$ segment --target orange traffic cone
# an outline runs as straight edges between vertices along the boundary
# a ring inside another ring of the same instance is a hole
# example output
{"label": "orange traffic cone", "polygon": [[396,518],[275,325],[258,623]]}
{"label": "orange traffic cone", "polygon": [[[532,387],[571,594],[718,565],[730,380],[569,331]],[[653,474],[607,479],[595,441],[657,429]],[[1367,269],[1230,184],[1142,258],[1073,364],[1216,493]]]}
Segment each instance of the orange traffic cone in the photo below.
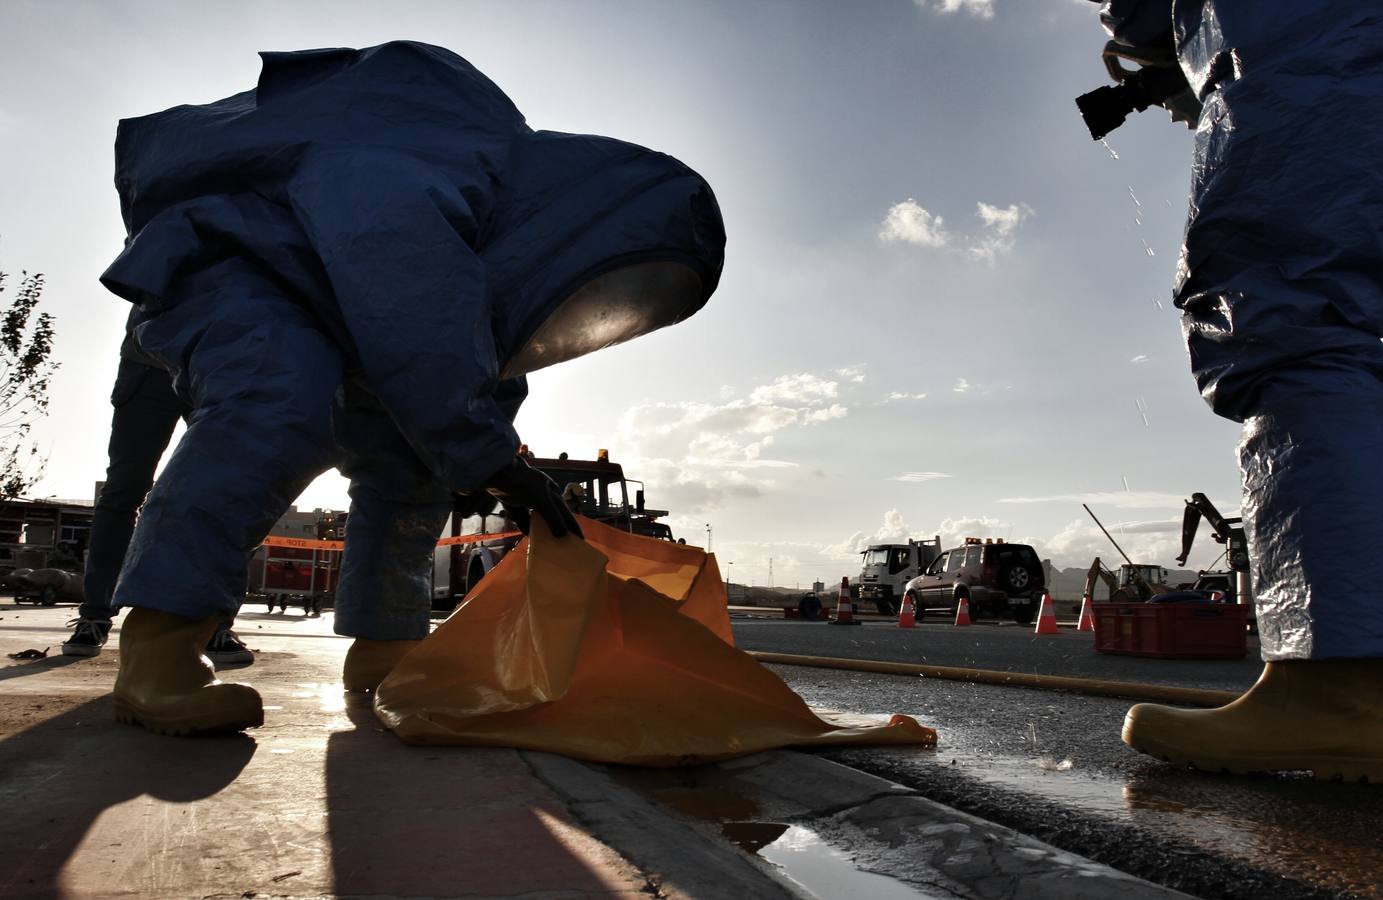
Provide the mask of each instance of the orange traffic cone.
{"label": "orange traffic cone", "polygon": [[898,624],[899,628],[916,628],[916,614],[915,605],[912,592],[905,593],[903,602],[901,606]]}
{"label": "orange traffic cone", "polygon": [[833,625],[857,625],[862,624],[853,617],[853,606],[850,594],[848,576],[842,578],[835,618],[829,623]]}
{"label": "orange traffic cone", "polygon": [[1094,599],[1088,594],[1084,595],[1078,623],[1076,631],[1094,631],[1095,629],[1092,604]]}
{"label": "orange traffic cone", "polygon": [[1044,592],[1034,633],[1039,635],[1054,634],[1058,633],[1058,629],[1051,596],[1049,592]]}
{"label": "orange traffic cone", "polygon": [[958,601],[957,609],[954,626],[968,626],[972,625],[970,616],[967,595],[961,595]]}

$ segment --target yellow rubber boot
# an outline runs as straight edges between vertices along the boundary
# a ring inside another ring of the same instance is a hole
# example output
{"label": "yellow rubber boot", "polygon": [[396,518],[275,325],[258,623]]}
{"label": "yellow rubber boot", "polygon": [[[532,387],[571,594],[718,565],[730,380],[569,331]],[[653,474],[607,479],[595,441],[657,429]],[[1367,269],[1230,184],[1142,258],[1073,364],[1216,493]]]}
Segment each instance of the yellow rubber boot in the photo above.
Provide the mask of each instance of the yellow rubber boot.
{"label": "yellow rubber boot", "polygon": [[1316,778],[1383,783],[1383,660],[1377,659],[1266,662],[1262,675],[1250,690],[1227,706],[1211,710],[1186,710],[1143,703],[1134,707],[1127,714],[1121,737],[1129,747],[1170,762],[1237,774],[1263,772],[1311,770]]}
{"label": "yellow rubber boot", "polygon": [[185,735],[236,731],[263,725],[263,709],[259,694],[248,685],[219,683],[211,663],[201,653],[220,622],[215,617],[200,621],[145,608],[132,608],[126,616],[120,632],[120,665],[114,689],[114,708],[118,721],[140,725],[160,734]]}
{"label": "yellow rubber boot", "polygon": [[357,692],[374,691],[396,665],[407,653],[420,644],[422,640],[401,640],[385,641],[356,638],[347,652],[343,668],[343,684],[346,691]]}

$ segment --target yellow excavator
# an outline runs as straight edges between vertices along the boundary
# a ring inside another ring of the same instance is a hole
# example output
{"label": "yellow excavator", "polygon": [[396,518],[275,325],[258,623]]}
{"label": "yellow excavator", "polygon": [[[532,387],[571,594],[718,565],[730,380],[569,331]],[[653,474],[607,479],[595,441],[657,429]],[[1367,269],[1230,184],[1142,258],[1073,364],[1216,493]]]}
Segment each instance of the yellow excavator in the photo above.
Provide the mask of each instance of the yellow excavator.
{"label": "yellow excavator", "polygon": [[1088,571],[1083,593],[1093,598],[1096,584],[1102,581],[1108,588],[1110,602],[1145,602],[1154,596],[1171,592],[1173,588],[1166,583],[1167,570],[1157,565],[1124,564],[1115,572],[1104,567],[1100,558],[1096,557]]}
{"label": "yellow excavator", "polygon": [[1124,559],[1126,564],[1121,565],[1116,573],[1105,568],[1097,556],[1088,573],[1083,594],[1092,597],[1097,580],[1103,580],[1108,587],[1111,602],[1146,602],[1155,596],[1168,593],[1174,590],[1167,582],[1167,570],[1157,565],[1134,564],[1087,505],[1082,504],[1086,511]]}

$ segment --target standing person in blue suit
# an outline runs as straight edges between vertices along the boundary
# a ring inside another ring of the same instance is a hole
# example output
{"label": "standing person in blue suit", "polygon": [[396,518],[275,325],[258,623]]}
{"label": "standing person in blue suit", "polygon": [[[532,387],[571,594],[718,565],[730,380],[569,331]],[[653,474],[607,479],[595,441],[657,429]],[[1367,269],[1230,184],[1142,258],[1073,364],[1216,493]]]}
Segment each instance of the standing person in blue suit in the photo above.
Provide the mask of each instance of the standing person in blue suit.
{"label": "standing person in blue suit", "polygon": [[1201,110],[1196,138],[1190,209],[1175,288],[1194,376],[1212,410],[1245,425],[1239,453],[1244,489],[1243,507],[1265,668],[1257,684],[1238,700],[1220,710],[1190,711],[1145,704],[1129,710],[1122,736],[1130,746],[1168,761],[1233,772],[1312,770],[1317,778],[1383,781],[1383,557],[1371,549],[1383,538],[1383,177],[1383,16],[1375,4],[1330,0],[1303,4],[1286,0],[1108,0],[1101,10],[1105,27],[1133,58],[1178,65]]}
{"label": "standing person in blue suit", "polygon": [[238,601],[249,553],[315,475],[335,463],[351,481],[345,556],[335,603],[336,632],[354,637],[342,674],[348,689],[370,690],[428,630],[432,550],[456,493],[492,493],[513,510],[535,510],[559,536],[580,532],[557,487],[520,457],[512,420],[527,391],[524,374],[675,323],[699,310],[718,284],[725,238],[718,206],[706,181],[671,157],[610,138],[533,131],[505,94],[465,60],[439,47],[399,41],[371,48],[265,53],[257,87],[207,106],[184,106],[121,123],[116,142],[116,182],[130,239],[102,283],[139,307],[138,342],[173,374],[176,391],[193,405],[189,428],[144,506],[113,602],[127,607],[114,700],[118,717],[168,734],[234,730],[262,723],[261,699],[250,686],[218,683],[199,661],[200,644]]}
{"label": "standing person in blue suit", "polygon": [[[112,598],[115,586],[135,525],[137,515],[154,481],[155,472],[179,421],[189,416],[191,409],[175,394],[170,377],[156,362],[141,353],[128,334],[121,347],[119,365],[111,399],[113,410],[106,476],[94,509],[83,579],[84,597],[72,633],[60,648],[65,656],[92,657],[99,655],[112,627]],[[251,664],[255,657],[232,630],[230,619],[219,624],[203,651],[214,664]]]}

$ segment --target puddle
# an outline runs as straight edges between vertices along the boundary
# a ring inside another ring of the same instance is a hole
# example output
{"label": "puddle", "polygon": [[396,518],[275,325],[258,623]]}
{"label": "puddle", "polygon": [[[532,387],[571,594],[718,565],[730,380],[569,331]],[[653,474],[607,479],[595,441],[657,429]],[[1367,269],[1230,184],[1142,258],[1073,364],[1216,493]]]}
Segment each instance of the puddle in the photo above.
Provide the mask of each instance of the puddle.
{"label": "puddle", "polygon": [[852,896],[867,897],[871,900],[913,900],[954,896],[923,892],[894,878],[858,870],[847,856],[824,841],[812,830],[796,825],[786,827],[780,837],[760,849],[758,855],[777,866],[785,877],[800,887],[811,896],[827,900]]}
{"label": "puddle", "polygon": [[717,825],[723,837],[736,846],[773,864],[783,876],[810,896],[826,900],[856,895],[876,900],[905,900],[949,896],[925,893],[899,880],[858,869],[847,855],[822,839],[815,831],[801,825],[759,820],[764,814],[755,798],[734,784],[734,777],[712,768],[680,770],[631,770],[620,774],[619,781],[689,817]]}
{"label": "puddle", "polygon": [[750,853],[756,854],[765,847],[780,839],[790,826],[782,823],[764,822],[725,822],[720,825],[722,835],[737,846]]}

